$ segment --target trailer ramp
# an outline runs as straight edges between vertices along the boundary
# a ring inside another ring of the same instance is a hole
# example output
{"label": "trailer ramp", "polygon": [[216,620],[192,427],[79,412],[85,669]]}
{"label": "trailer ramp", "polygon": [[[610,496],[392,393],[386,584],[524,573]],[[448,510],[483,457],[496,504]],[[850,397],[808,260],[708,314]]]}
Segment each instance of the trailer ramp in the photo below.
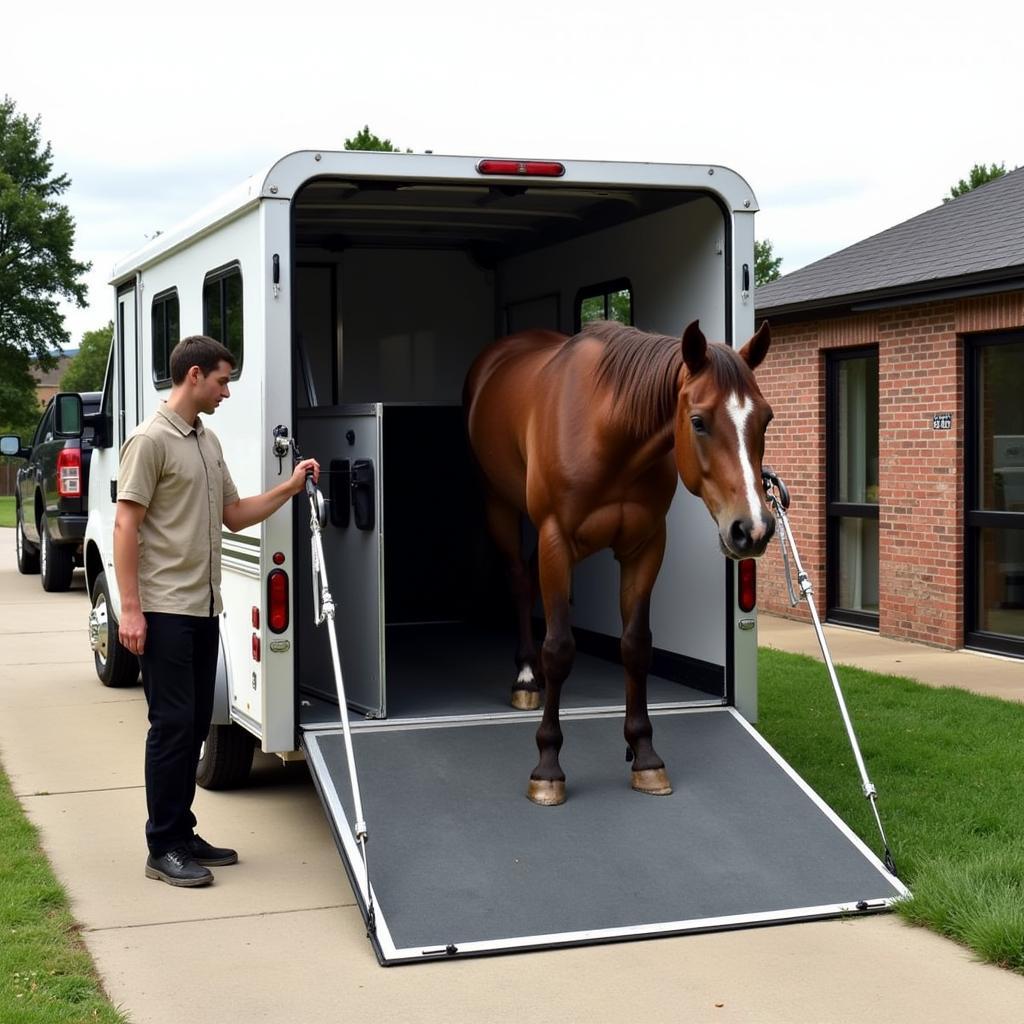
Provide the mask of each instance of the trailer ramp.
{"label": "trailer ramp", "polygon": [[[562,765],[567,777],[568,801],[560,807],[535,807],[523,794],[535,760],[536,714],[501,720],[367,725],[352,730],[370,840],[370,879],[376,916],[370,936],[381,964],[688,933],[871,912],[886,908],[907,890],[731,707],[654,713],[655,743],[668,767],[676,791],[666,798],[643,795],[630,790],[620,714],[583,715],[563,720]],[[304,733],[303,746],[365,919],[368,905],[353,831],[350,789],[341,729],[315,729]]]}

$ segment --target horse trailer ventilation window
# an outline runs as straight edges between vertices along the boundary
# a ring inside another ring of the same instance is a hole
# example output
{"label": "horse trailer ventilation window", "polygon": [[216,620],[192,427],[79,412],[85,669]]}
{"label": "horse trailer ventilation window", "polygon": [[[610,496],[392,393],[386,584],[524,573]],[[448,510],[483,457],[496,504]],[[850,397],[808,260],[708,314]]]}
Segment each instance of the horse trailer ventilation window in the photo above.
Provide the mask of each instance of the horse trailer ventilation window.
{"label": "horse trailer ventilation window", "polygon": [[237,263],[208,273],[204,282],[203,293],[203,314],[204,334],[222,343],[232,352],[237,362],[231,378],[236,379],[240,376],[243,360],[243,331],[242,274]]}
{"label": "horse trailer ventilation window", "polygon": [[575,307],[575,328],[578,332],[585,323],[596,320],[608,320],[630,325],[634,323],[633,313],[632,288],[628,279],[623,278],[586,287],[577,292]]}
{"label": "horse trailer ventilation window", "polygon": [[170,387],[171,381],[169,354],[180,339],[180,317],[177,290],[173,288],[154,297],[152,304],[151,320],[152,332],[152,369],[153,381],[158,388]]}

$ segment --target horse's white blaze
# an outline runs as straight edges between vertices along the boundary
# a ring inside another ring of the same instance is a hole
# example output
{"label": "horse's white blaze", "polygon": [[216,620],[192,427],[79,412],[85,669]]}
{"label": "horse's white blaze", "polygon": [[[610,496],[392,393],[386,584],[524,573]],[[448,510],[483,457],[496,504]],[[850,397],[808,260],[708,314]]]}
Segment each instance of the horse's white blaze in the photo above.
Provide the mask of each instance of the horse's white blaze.
{"label": "horse's white blaze", "polygon": [[531,668],[529,665],[525,665],[520,671],[516,681],[519,683],[531,683],[535,679]]}
{"label": "horse's white blaze", "polygon": [[726,402],[726,408],[737,432],[737,441],[738,459],[743,477],[749,512],[748,517],[753,525],[752,535],[753,539],[759,539],[764,531],[761,513],[761,502],[746,438],[746,423],[753,409],[753,402],[747,396],[741,401],[735,392]]}

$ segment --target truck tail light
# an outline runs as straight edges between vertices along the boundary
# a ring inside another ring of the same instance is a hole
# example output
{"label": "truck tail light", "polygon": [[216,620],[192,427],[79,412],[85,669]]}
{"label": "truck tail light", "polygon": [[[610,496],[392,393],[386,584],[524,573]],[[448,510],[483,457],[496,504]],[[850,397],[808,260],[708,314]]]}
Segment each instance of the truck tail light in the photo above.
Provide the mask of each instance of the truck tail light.
{"label": "truck tail light", "polygon": [[288,628],[289,622],[289,580],[286,572],[281,569],[273,569],[268,576],[268,607],[267,620],[270,631],[274,633],[282,633]]}
{"label": "truck tail light", "polygon": [[58,495],[63,498],[76,497],[81,497],[81,454],[80,449],[71,449],[65,448],[60,451],[57,462],[57,481]]}
{"label": "truck tail light", "polygon": [[748,613],[754,609],[756,602],[756,561],[752,559],[743,559],[738,564],[738,605],[743,612]]}
{"label": "truck tail light", "polygon": [[479,161],[476,168],[478,173],[486,175],[504,175],[546,177],[561,177],[565,172],[564,164],[553,161],[522,160],[506,159],[484,159]]}

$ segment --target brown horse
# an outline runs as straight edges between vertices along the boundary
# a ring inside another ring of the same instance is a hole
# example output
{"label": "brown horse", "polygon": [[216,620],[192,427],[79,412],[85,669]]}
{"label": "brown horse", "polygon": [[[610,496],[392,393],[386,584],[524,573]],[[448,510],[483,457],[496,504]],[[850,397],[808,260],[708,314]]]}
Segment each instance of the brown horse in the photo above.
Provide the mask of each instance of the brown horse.
{"label": "brown horse", "polygon": [[[652,647],[648,607],[666,545],[666,518],[678,478],[704,502],[718,526],[721,549],[730,558],[759,557],[775,529],[760,482],[765,430],[772,415],[751,374],[767,354],[771,338],[766,322],[738,353],[722,343],[708,343],[695,321],[687,327],[681,340],[606,322],[592,323],[572,338],[551,331],[531,330],[498,340],[478,355],[467,376],[464,395],[470,443],[484,475],[488,526],[509,567],[519,618],[518,677],[512,692],[512,705],[522,710],[539,708],[541,684],[545,689],[544,714],[536,736],[541,759],[529,778],[528,797],[537,804],[556,805],[565,800],[565,777],[557,760],[562,743],[559,713],[561,687],[571,669],[576,648],[568,619],[572,565],[600,549],[611,548],[620,565],[621,654],[626,676],[625,738],[633,757],[632,788],[648,794],[669,794],[672,790],[662,759],[655,753],[647,704],[647,677]],[[538,533],[537,560],[547,630],[538,666],[530,619],[535,592],[533,577],[521,554],[520,514],[527,513]]]}

